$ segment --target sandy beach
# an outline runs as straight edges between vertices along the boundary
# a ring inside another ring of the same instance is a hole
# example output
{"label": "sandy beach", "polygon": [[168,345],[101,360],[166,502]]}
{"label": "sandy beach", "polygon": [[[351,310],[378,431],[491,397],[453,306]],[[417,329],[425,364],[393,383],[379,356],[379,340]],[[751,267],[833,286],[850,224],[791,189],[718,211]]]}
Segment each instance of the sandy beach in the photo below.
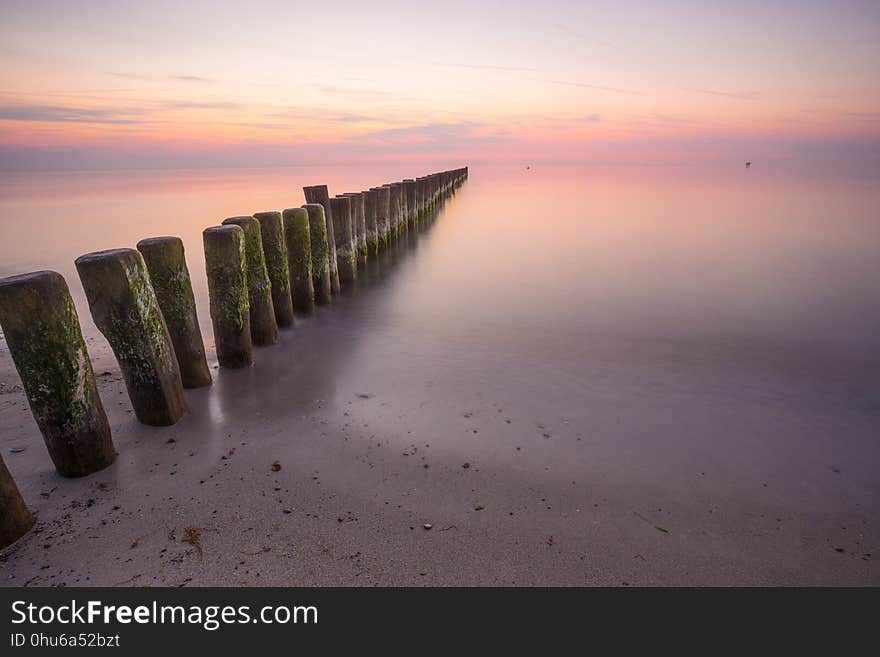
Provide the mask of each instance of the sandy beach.
{"label": "sandy beach", "polygon": [[[174,427],[160,429],[141,426],[133,419],[119,371],[108,349],[92,336],[89,343],[120,457],[111,468],[85,479],[63,479],[54,473],[24,399],[7,350],[0,351],[0,447],[38,521],[34,530],[4,553],[0,573],[5,586],[120,585],[146,586],[477,585],[875,585],[879,584],[877,505],[870,477],[857,458],[830,458],[833,447],[818,419],[799,417],[796,409],[741,421],[725,390],[711,392],[712,416],[728,420],[708,427],[690,408],[707,394],[682,384],[660,403],[641,402],[637,420],[626,411],[626,398],[641,399],[652,382],[636,382],[607,362],[590,365],[603,383],[583,386],[559,371],[559,389],[545,391],[555,412],[537,408],[526,380],[493,380],[462,365],[461,376],[480,390],[473,395],[414,366],[395,379],[338,378],[357,354],[358,328],[382,315],[384,279],[282,333],[279,346],[257,350],[255,367],[242,371],[217,371],[214,388],[186,392],[191,413]],[[635,454],[632,433],[642,426],[685,441],[690,432],[711,431],[728,439],[762,440],[749,429],[768,420],[810,435],[816,450],[791,461],[796,473],[779,466],[745,471],[750,445],[724,455],[693,452],[688,462],[674,463],[658,454]],[[649,486],[624,471],[644,469],[652,462],[669,484]],[[867,449],[876,449],[871,431],[852,427]],[[501,365],[517,336],[491,355]],[[578,396],[590,423],[570,403]],[[418,362],[418,353],[403,351],[397,357]],[[749,401],[767,406],[768,398]]]}

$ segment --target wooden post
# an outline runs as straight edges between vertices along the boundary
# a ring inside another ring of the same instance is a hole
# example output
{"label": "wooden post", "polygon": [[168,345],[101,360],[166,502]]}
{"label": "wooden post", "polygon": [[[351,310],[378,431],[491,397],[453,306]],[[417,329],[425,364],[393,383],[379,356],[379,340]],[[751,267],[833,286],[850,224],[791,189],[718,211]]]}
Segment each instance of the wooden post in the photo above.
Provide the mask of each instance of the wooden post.
{"label": "wooden post", "polygon": [[16,484],[2,458],[0,456],[0,550],[11,545],[30,530],[34,521],[32,516],[27,508]]}
{"label": "wooden post", "polygon": [[210,302],[210,309],[218,360],[221,366],[232,368],[246,367],[252,364],[252,342],[250,326],[249,300],[243,230],[237,225],[208,227],[203,232],[203,237]]}
{"label": "wooden post", "polygon": [[312,265],[311,242],[308,212],[303,208],[291,208],[283,210],[283,221],[285,238],[288,246],[289,267],[291,284],[293,291],[294,310],[301,315],[308,315],[314,312],[315,298],[312,275]]}
{"label": "wooden post", "polygon": [[113,462],[115,455],[110,428],[98,391],[86,345],[83,339],[77,314],[64,278],[56,272],[41,271],[0,280],[0,321],[9,351],[19,375],[33,416],[42,434],[50,456],[59,474],[69,477],[85,476],[105,468]]}
{"label": "wooden post", "polygon": [[253,216],[239,216],[229,218],[223,221],[223,225],[237,225],[243,230],[249,300],[250,324],[253,345],[260,346],[274,344],[278,338],[278,334],[271,294],[271,285],[265,263],[259,222]]}
{"label": "wooden post", "polygon": [[154,426],[174,425],[187,411],[180,371],[172,343],[142,256],[136,249],[115,249],[83,255],[76,259],[75,264],[89,303],[91,314],[98,328],[107,339],[120,365],[136,417],[142,423]]}
{"label": "wooden post", "polygon": [[316,203],[308,203],[302,206],[308,214],[311,248],[313,287],[315,295],[315,302],[319,305],[325,305],[331,303],[332,293],[332,287],[329,257],[329,248],[324,207]]}
{"label": "wooden post", "polygon": [[157,237],[142,240],[136,245],[143,257],[172,342],[180,371],[183,387],[195,388],[211,385],[212,378],[208,367],[203,340],[196,312],[196,306],[189,273],[186,263],[183,242],[177,237]]}
{"label": "wooden post", "polygon": [[272,303],[278,327],[289,327],[295,325],[288,258],[288,250],[282,227],[282,216],[279,211],[254,213],[254,217],[260,224],[260,230],[265,261],[271,288]]}
{"label": "wooden post", "polygon": [[354,238],[351,219],[351,198],[343,196],[337,196],[330,199],[332,210],[336,243],[337,265],[341,284],[352,289],[357,279],[357,265]]}
{"label": "wooden post", "polygon": [[340,290],[340,282],[337,264],[338,260],[336,252],[336,238],[334,230],[334,222],[328,189],[327,185],[316,185],[303,188],[306,204],[317,203],[323,206],[324,210],[329,253],[328,258],[330,266],[331,285],[332,293],[337,294]]}
{"label": "wooden post", "polygon": [[378,192],[377,217],[377,226],[380,250],[385,250],[389,248],[391,241],[391,214],[390,191],[389,187],[380,187],[371,189]]}
{"label": "wooden post", "polygon": [[369,258],[377,258],[380,249],[379,240],[378,215],[379,197],[379,191],[374,189],[363,192],[364,202],[365,220],[366,244]]}
{"label": "wooden post", "polygon": [[356,248],[359,267],[365,267],[367,263],[368,259],[367,239],[366,230],[365,201],[363,191],[343,194],[351,199],[352,205],[352,220],[353,228],[356,228]]}

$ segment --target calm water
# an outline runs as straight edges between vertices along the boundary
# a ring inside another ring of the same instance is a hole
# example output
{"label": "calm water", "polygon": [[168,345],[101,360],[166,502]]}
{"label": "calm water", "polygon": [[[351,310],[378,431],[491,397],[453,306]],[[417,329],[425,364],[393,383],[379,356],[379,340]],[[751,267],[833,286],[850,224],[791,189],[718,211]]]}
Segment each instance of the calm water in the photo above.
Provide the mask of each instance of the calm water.
{"label": "calm water", "polygon": [[[838,514],[850,498],[878,510],[880,387],[880,190],[877,179],[753,168],[532,167],[472,166],[470,178],[412,250],[370,274],[358,294],[298,325],[272,357],[259,359],[252,378],[277,382],[278,392],[266,398],[237,396],[238,408],[284,407],[297,398],[349,399],[360,391],[388,400],[388,408],[363,412],[373,426],[393,431],[403,417],[432,435],[435,447],[458,457],[477,453],[533,475],[562,477],[585,472],[604,481],[634,482],[689,494],[695,474],[710,473],[719,489],[739,498],[774,479],[780,504],[813,504]],[[0,276],[47,268],[61,271],[72,288],[86,331],[94,333],[72,260],[87,251],[133,245],[143,237],[171,234],[184,238],[204,332],[211,343],[200,230],[229,216],[301,205],[303,184],[327,183],[335,194],[423,173],[419,166],[18,175],[0,181]],[[489,420],[530,427],[513,439],[459,425],[463,410]],[[213,411],[219,421],[232,409],[219,384]],[[539,448],[528,462],[514,457],[519,446]],[[833,477],[845,472],[845,489]]]}

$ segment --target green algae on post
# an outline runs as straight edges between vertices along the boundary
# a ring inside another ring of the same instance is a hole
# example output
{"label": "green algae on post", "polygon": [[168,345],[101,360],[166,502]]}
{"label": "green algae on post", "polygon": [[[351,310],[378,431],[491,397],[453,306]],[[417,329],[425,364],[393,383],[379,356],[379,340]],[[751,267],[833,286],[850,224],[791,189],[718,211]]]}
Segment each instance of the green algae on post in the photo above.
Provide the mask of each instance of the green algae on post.
{"label": "green algae on post", "polygon": [[302,315],[308,315],[315,311],[314,290],[312,275],[312,264],[311,241],[308,211],[303,208],[291,208],[283,210],[283,228],[288,250],[290,278],[293,294],[293,302],[295,311]]}
{"label": "green algae on post", "polygon": [[218,361],[222,367],[237,368],[248,366],[252,363],[252,342],[250,326],[249,300],[243,229],[236,225],[227,225],[206,228],[203,232],[203,236],[211,315]]}
{"label": "green algae on post", "polygon": [[330,267],[331,288],[333,294],[338,294],[341,288],[337,264],[336,244],[337,244],[334,228],[334,223],[329,193],[327,185],[315,185],[303,187],[305,199],[307,204],[317,203],[321,205],[324,209],[326,229],[329,252],[328,259]]}
{"label": "green algae on post", "polygon": [[288,260],[287,244],[284,238],[281,213],[276,211],[254,213],[254,217],[260,224],[260,230],[266,266],[271,287],[272,302],[277,325],[281,327],[289,327],[294,325],[293,303],[291,298],[290,275]]}
{"label": "green algae on post", "polygon": [[316,304],[325,305],[331,303],[332,293],[332,287],[330,270],[328,238],[324,207],[316,203],[308,203],[302,206],[308,213],[309,229],[310,235],[313,287]]}
{"label": "green algae on post", "polygon": [[225,219],[222,225],[238,225],[243,231],[249,299],[250,325],[253,344],[259,346],[274,344],[278,338],[278,332],[271,295],[271,285],[266,267],[262,244],[260,224],[253,216],[238,216]]}
{"label": "green algae on post", "polygon": [[334,225],[334,231],[336,242],[337,267],[341,284],[353,290],[357,280],[357,259],[351,217],[351,198],[344,196],[338,196],[330,199]]}
{"label": "green algae on post", "polygon": [[356,251],[358,266],[365,267],[368,260],[368,255],[366,233],[365,204],[363,192],[351,192],[343,194],[351,199],[352,206],[351,213],[353,231],[355,235]]}
{"label": "green algae on post", "polygon": [[0,459],[0,550],[11,545],[30,530],[34,522],[33,517],[29,511],[11,474],[1,456]]}
{"label": "green algae on post", "polygon": [[158,237],[141,240],[137,245],[147,267],[155,294],[169,333],[180,370],[183,385],[187,388],[195,388],[211,385],[212,378],[207,363],[204,345],[196,311],[195,301],[186,261],[183,243],[179,237]]}
{"label": "green algae on post", "polygon": [[180,372],[173,346],[141,253],[133,249],[115,249],[82,255],[75,262],[95,324],[108,341],[120,365],[135,414],[139,421],[147,425],[164,426],[176,423],[187,411]]}
{"label": "green algae on post", "polygon": [[363,192],[364,204],[366,245],[368,254],[368,258],[377,258],[380,248],[378,222],[379,191],[374,189]]}
{"label": "green algae on post", "polygon": [[416,189],[417,191],[417,182],[412,179],[407,179],[403,181],[403,189],[406,200],[407,210],[407,220],[410,229],[416,229],[418,224],[417,199]]}
{"label": "green algae on post", "polygon": [[42,434],[50,456],[59,474],[68,478],[89,475],[110,465],[115,457],[110,428],[99,394],[77,314],[64,278],[56,272],[40,271],[0,280],[0,321],[11,356],[19,375],[33,416]]}

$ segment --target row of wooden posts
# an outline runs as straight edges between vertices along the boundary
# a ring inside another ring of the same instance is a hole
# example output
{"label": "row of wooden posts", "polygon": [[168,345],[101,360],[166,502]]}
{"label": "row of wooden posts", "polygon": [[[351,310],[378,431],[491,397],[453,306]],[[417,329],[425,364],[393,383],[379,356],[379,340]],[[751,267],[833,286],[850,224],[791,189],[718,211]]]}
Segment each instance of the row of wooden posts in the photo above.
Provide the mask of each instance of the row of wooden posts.
{"label": "row of wooden posts", "polygon": [[[230,218],[203,231],[210,309],[219,366],[240,368],[252,364],[252,345],[270,345],[278,340],[278,329],[294,325],[296,315],[307,315],[345,289],[355,286],[358,269],[416,229],[468,177],[466,167],[384,185],[365,191],[330,197],[326,185],[304,187],[305,206]],[[86,254],[74,261],[96,325],[108,341],[119,364],[137,420],[153,427],[173,425],[188,411],[183,390],[212,384],[182,242],[177,236],[141,240],[135,249],[117,249]],[[85,476],[111,465],[116,454],[77,314],[64,277],[51,270],[0,279],[0,323],[31,409],[57,471],[68,478]],[[9,471],[0,456],[0,548],[9,545],[29,530],[34,521]]]}

